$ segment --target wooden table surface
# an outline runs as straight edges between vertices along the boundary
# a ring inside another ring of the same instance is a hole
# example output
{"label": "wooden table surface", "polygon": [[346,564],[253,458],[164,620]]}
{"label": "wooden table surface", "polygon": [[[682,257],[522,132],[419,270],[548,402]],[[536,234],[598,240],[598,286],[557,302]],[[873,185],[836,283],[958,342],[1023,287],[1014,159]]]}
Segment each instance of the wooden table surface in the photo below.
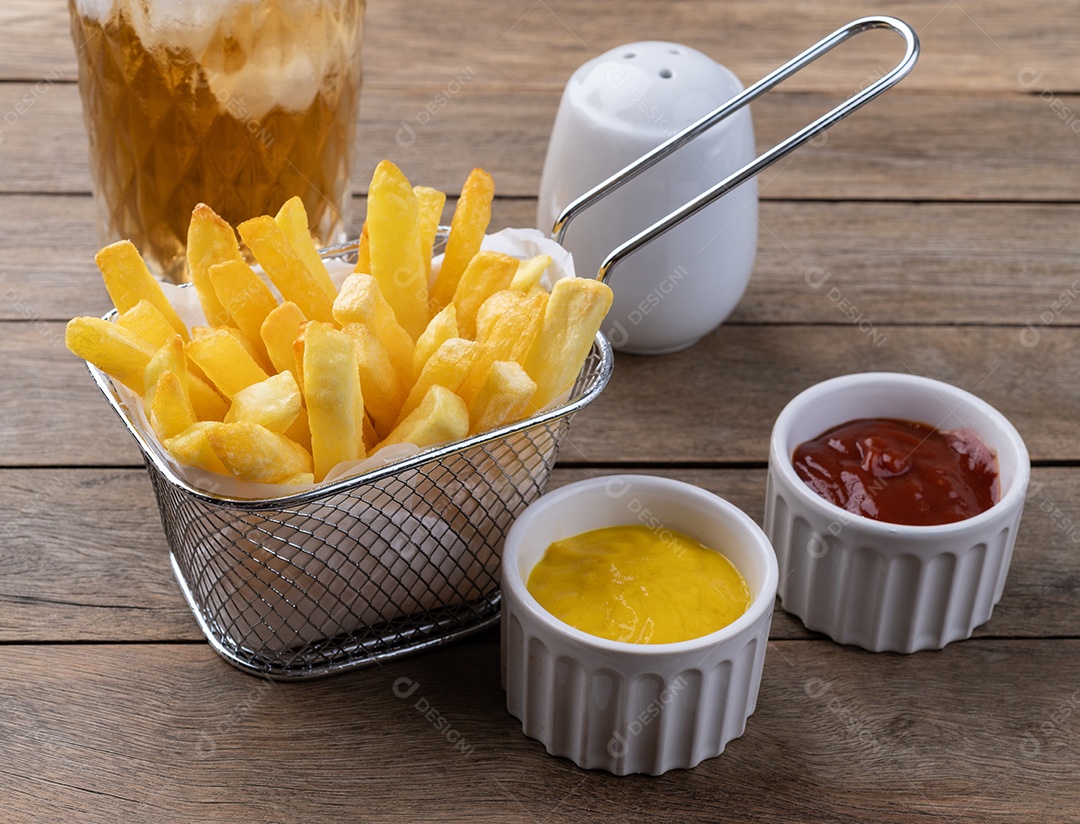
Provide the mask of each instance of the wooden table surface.
{"label": "wooden table surface", "polygon": [[[578,65],[619,43],[662,38],[700,48],[752,82],[839,25],[868,13],[894,13],[918,29],[924,50],[917,69],[903,84],[762,176],[758,263],[749,291],[728,323],[689,351],[661,358],[617,357],[614,378],[600,400],[577,418],[552,483],[626,469],[677,477],[719,493],[761,519],[769,427],[786,400],[820,379],[868,368],[915,372],[972,390],[1009,416],[1026,440],[1033,462],[1033,482],[1003,598],[972,639],[916,655],[871,654],[818,637],[777,607],[756,714],[721,757],[660,777],[613,778],[547,755],[503,708],[496,634],[316,683],[274,684],[243,674],[220,659],[204,641],[171,574],[155,501],[135,445],[62,342],[65,320],[108,308],[92,259],[98,245],[65,4],[58,0],[5,0],[0,6],[0,485],[0,817],[7,821],[645,821],[1080,821],[1080,266],[1080,26],[1075,2],[910,2],[793,4],[777,0],[530,2],[369,3],[357,192],[363,192],[377,159],[391,157],[416,181],[455,191],[472,165],[483,165],[497,180],[496,227],[532,224],[545,146],[563,84]],[[881,74],[900,56],[899,39],[875,34],[814,66],[753,105],[758,142],[764,148]],[[469,744],[464,754],[391,686],[402,675]],[[403,121],[416,133],[410,146],[395,141]]]}

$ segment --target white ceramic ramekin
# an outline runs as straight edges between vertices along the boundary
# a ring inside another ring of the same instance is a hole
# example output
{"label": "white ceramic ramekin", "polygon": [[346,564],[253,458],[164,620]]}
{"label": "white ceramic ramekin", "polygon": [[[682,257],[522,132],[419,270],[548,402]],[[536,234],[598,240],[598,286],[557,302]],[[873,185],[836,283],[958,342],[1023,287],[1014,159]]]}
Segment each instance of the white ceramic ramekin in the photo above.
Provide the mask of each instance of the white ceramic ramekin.
{"label": "white ceramic ramekin", "polygon": [[[905,373],[859,373],[827,380],[800,393],[780,413],[772,430],[764,527],[775,548],[780,566],[779,593],[783,609],[799,617],[809,629],[824,633],[836,641],[874,651],[912,652],[940,648],[953,641],[969,637],[975,627],[987,621],[1002,594],[1029,481],[1030,463],[1024,441],[1007,419],[984,401],[949,384]],[[795,472],[791,458],[797,446],[831,428],[855,419],[884,417],[911,420],[945,430],[970,428],[997,456],[1000,490],[999,503],[975,517],[941,526],[894,525],[852,514],[818,496]]]}
{"label": "white ceramic ramekin", "polygon": [[[694,485],[652,476],[614,475],[576,482],[544,496],[525,509],[508,534],[503,557],[502,663],[508,711],[521,720],[524,733],[542,742],[551,754],[567,757],[581,767],[603,769],[618,775],[637,773],[660,774],[675,768],[689,768],[721,753],[729,741],[740,736],[756,704],[777,585],[776,558],[762,530],[736,506]],[[565,624],[543,609],[525,587],[529,574],[552,542],[605,526],[639,524],[678,531],[724,553],[746,579],[752,595],[750,607],[737,621],[715,633],[685,642],[651,645],[617,642],[595,637]]]}

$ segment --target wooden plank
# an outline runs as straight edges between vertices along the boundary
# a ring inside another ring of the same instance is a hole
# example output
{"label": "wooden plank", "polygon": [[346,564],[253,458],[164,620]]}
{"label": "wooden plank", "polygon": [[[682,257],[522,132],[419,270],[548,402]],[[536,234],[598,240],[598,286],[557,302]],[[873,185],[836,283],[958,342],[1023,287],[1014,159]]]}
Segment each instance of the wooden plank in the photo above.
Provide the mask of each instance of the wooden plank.
{"label": "wooden plank", "polygon": [[[660,14],[655,4],[641,0],[596,0],[589,4],[493,4],[470,0],[438,14],[402,3],[372,3],[368,5],[364,49],[365,79],[369,86],[392,83],[425,86],[433,94],[463,75],[467,82],[560,89],[575,69],[590,58],[637,38],[675,41],[703,51],[729,66],[747,83],[761,77],[845,22],[864,16],[868,9],[857,0],[844,0],[824,6],[803,5],[796,10],[781,0],[769,0],[736,8],[727,4],[703,5],[693,0],[668,1]],[[924,0],[878,4],[872,12],[894,14],[909,22],[920,34],[924,51],[918,69],[904,84],[910,88],[982,91],[1024,89],[1041,73],[1040,88],[1080,91],[1080,73],[1073,58],[1075,37],[1074,6],[1066,0],[1046,0],[1033,15],[1021,5],[995,0],[969,7]],[[68,81],[76,76],[74,56],[64,0],[8,0],[0,10],[0,78],[36,81],[54,71]],[[846,90],[871,82],[898,59],[901,45],[896,37],[883,33],[864,36],[844,46],[829,59],[793,78],[788,88]],[[623,27],[611,25],[613,18],[632,21]]]}
{"label": "wooden plank", "polygon": [[[910,372],[950,382],[973,391],[1001,410],[1018,428],[1035,460],[1080,460],[1080,437],[1074,414],[1080,406],[1080,385],[1075,379],[1075,356],[1080,330],[1058,323],[1036,329],[1037,341],[1027,327],[923,327],[878,325],[888,319],[839,316],[836,326],[774,326],[725,325],[687,351],[663,357],[617,356],[613,379],[596,403],[578,416],[563,449],[563,459],[578,462],[683,462],[708,464],[767,460],[770,425],[787,400],[814,383],[843,373],[880,370]],[[62,323],[0,324],[0,385],[19,388],[0,397],[0,460],[5,466],[70,465],[140,465],[136,447],[85,372],[84,365],[64,349]]]}
{"label": "wooden plank", "polygon": [[1034,459],[1075,460],[1080,454],[1074,411],[1080,407],[1080,388],[1073,377],[1077,329],[1044,328],[1036,346],[1025,345],[1024,329],[879,327],[865,317],[857,323],[844,320],[835,328],[785,327],[781,335],[775,327],[724,326],[686,352],[664,357],[617,357],[614,378],[596,404],[582,414],[562,453],[567,460],[608,461],[612,455],[623,461],[766,461],[772,422],[788,400],[802,390],[831,376],[862,371],[896,371],[936,378],[975,392],[1002,411],[1019,428]]}
{"label": "wooden plank", "polygon": [[[1080,643],[1074,640],[968,642],[937,653],[875,656],[817,640],[770,643],[757,708],[744,733],[716,759],[657,778],[618,778],[549,756],[504,709],[496,644],[458,646],[339,678],[303,684],[276,684],[241,675],[199,645],[13,647],[0,680],[0,735],[7,755],[0,777],[7,821],[226,820],[233,822],[560,820],[614,822],[654,820],[654,809],[672,820],[739,820],[827,822],[899,822],[921,817],[961,822],[1072,821],[1080,800],[1072,742],[1080,729],[1076,681],[1080,680]],[[899,692],[897,684],[919,684]]]}
{"label": "wooden plank", "polygon": [[[761,205],[758,252],[752,283],[728,323],[841,323],[852,308],[884,324],[1042,324],[1041,315],[1070,291],[1073,297],[1054,323],[1075,323],[1080,286],[1074,262],[1080,255],[1080,237],[1073,229],[1080,221],[1080,206],[1032,204],[922,204],[766,201]],[[103,314],[110,306],[92,257],[100,245],[94,227],[94,209],[90,197],[11,195],[0,199],[0,320],[64,320],[79,314]],[[495,204],[492,229],[533,226],[536,218],[534,199],[498,199]],[[360,196],[352,202],[351,224],[359,225],[366,206]]]}
{"label": "wooden plank", "polygon": [[[167,557],[168,550],[150,483],[143,470],[77,469],[0,470],[0,642],[121,641],[175,641],[203,639],[173,579]],[[1076,580],[1080,579],[1080,479],[1074,469],[1037,468],[1004,595],[990,622],[975,631],[976,637],[1028,637],[1076,635],[1080,614]],[[764,508],[765,470],[645,469],[649,473],[691,482],[732,501],[759,522]],[[811,638],[799,620],[776,608],[771,634],[774,639]],[[619,470],[556,469],[550,487]]]}
{"label": "wooden plank", "polygon": [[[1078,125],[1037,95],[944,93],[931,95],[897,90],[834,128],[815,146],[804,148],[761,176],[763,199],[842,199],[1076,201],[1079,192],[1074,168]],[[535,197],[559,96],[558,91],[466,88],[428,118],[429,91],[405,88],[370,88],[365,92],[359,131],[360,152],[353,180],[364,191],[377,161],[390,156],[415,180],[456,192],[472,166],[481,165],[492,173],[503,196]],[[75,86],[53,84],[34,97],[34,103],[2,125],[4,140],[0,153],[6,162],[0,190],[11,193],[87,193],[90,189],[86,143]],[[822,114],[839,101],[835,94],[776,92],[753,104],[759,147],[766,148]],[[14,98],[35,93],[31,85],[15,83],[2,88]],[[1074,97],[1055,97],[1058,105],[1080,111]]]}
{"label": "wooden plank", "polygon": [[137,640],[199,640],[203,638],[173,578],[169,564],[168,549],[151,486],[144,470],[28,470],[0,472],[2,538],[0,589],[0,639],[6,641]]}

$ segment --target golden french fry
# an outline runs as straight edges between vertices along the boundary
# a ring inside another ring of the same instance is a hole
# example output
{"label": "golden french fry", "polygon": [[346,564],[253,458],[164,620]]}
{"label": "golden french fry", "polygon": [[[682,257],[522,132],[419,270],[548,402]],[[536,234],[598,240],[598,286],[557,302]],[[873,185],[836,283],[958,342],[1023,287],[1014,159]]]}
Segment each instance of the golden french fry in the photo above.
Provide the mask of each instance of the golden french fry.
{"label": "golden french fry", "polygon": [[158,348],[148,363],[144,373],[144,382],[146,389],[144,399],[148,407],[152,403],[154,390],[161,375],[167,371],[172,372],[179,380],[183,386],[185,392],[189,392],[189,377],[183,340],[175,332],[163,345]]}
{"label": "golden french fry", "polygon": [[393,309],[398,321],[414,341],[422,332],[429,319],[428,302],[427,266],[424,261],[419,223],[419,205],[409,181],[393,163],[383,159],[376,168],[369,188],[367,223],[370,244],[371,272],[387,301]]}
{"label": "golden french fry", "polygon": [[256,342],[250,339],[245,333],[235,326],[225,325],[211,329],[207,327],[192,327],[192,338],[199,338],[215,331],[224,331],[233,336],[241,345],[250,357],[267,375],[275,371],[266,353],[263,348],[261,340]]}
{"label": "golden french fry", "polygon": [[463,438],[469,431],[469,412],[464,402],[450,390],[442,386],[434,385],[429,388],[422,401],[412,413],[405,418],[376,449],[399,443],[410,443],[423,448]]}
{"label": "golden french fry", "polygon": [[446,194],[434,188],[423,186],[415,186],[413,190],[418,202],[419,215],[417,220],[421,246],[421,255],[425,268],[425,282],[430,282],[431,262],[435,237],[437,233],[446,199]]}
{"label": "golden french fry", "polygon": [[278,306],[267,315],[260,328],[260,336],[272,364],[277,372],[292,371],[299,381],[296,371],[296,364],[293,346],[306,319],[298,306],[294,303],[287,301]]}
{"label": "golden french fry", "polygon": [[489,372],[497,361],[511,361],[521,365],[529,354],[543,322],[548,296],[542,289],[529,297],[515,290],[505,290],[495,294],[485,302],[483,309],[487,309],[483,331],[477,337],[482,346],[482,353],[466,381],[458,390],[458,394],[472,407],[475,398],[489,378]]}
{"label": "golden french fry", "polygon": [[475,340],[484,341],[490,333],[492,328],[502,315],[514,309],[526,299],[526,293],[515,289],[511,288],[496,292],[484,301],[477,313],[476,320],[476,331]]}
{"label": "golden french fry", "polygon": [[332,322],[332,308],[335,290],[324,265],[314,270],[308,268],[302,255],[293,246],[290,238],[271,216],[260,216],[243,222],[237,227],[241,237],[285,300],[295,303],[308,319]]}
{"label": "golden french fry", "polygon": [[267,285],[245,262],[233,260],[211,266],[209,270],[210,281],[219,300],[237,327],[243,332],[247,339],[255,343],[259,351],[265,356],[267,352],[261,337],[261,327],[266,318],[279,304]]}
{"label": "golden french fry", "polygon": [[311,448],[311,436],[306,409],[302,405],[294,421],[284,433],[290,439],[302,446],[310,452]]}
{"label": "golden french fry", "polygon": [[201,333],[186,345],[186,354],[200,368],[217,390],[230,399],[243,388],[266,379],[268,375],[251,356],[237,337],[225,328],[218,328]]}
{"label": "golden french fry", "polygon": [[459,280],[458,285],[453,297],[453,304],[456,308],[458,325],[463,337],[473,339],[476,334],[476,318],[481,305],[494,293],[508,289],[519,264],[517,259],[498,252],[480,251],[470,262]]}
{"label": "golden french fry", "polygon": [[257,423],[274,432],[286,434],[298,416],[302,407],[302,399],[300,389],[291,371],[285,371],[239,390],[233,397],[231,405],[224,419],[225,424],[237,421],[248,421]]}
{"label": "golden french fry", "polygon": [[519,364],[513,361],[496,361],[488,371],[482,386],[469,403],[470,435],[488,431],[521,418],[536,390],[536,384]]}
{"label": "golden french fry", "polygon": [[186,387],[180,377],[172,370],[166,370],[158,376],[148,407],[148,417],[152,428],[160,440],[164,441],[180,434],[196,422],[196,416]]}
{"label": "golden french fry", "polygon": [[373,330],[365,324],[349,323],[342,330],[351,336],[356,346],[357,359],[366,412],[370,417],[377,433],[384,435],[389,433],[405,400],[408,389],[400,374],[394,367],[385,348]]}
{"label": "golden french fry", "polygon": [[432,386],[440,385],[455,393],[468,377],[482,353],[482,347],[478,343],[460,338],[450,338],[442,343],[428,360],[419,376],[409,392],[395,423],[395,427],[418,407]]}
{"label": "golden french fry", "polygon": [[612,290],[599,280],[580,278],[565,278],[556,283],[548,300],[542,324],[533,346],[524,363],[525,369],[537,384],[537,391],[529,405],[530,410],[540,409],[548,405],[563,392],[571,387],[591,347],[594,338],[612,302]]}
{"label": "golden french fry", "polygon": [[164,445],[172,457],[182,464],[196,467],[213,472],[228,474],[228,470],[214,452],[207,436],[208,432],[222,424],[216,421],[201,421],[193,424],[180,434],[165,441]]}
{"label": "golden french fry", "polygon": [[304,332],[311,322],[306,320],[301,326],[298,334],[293,343],[294,365],[294,374],[303,394],[305,385],[304,380],[304,357],[305,345]]}
{"label": "golden french fry", "polygon": [[154,349],[158,348],[178,333],[157,308],[147,300],[141,300],[135,305],[123,312],[119,313],[116,319],[116,325],[133,333]]}
{"label": "golden french fry", "polygon": [[315,479],[322,481],[329,470],[339,463],[364,458],[363,429],[364,403],[360,382],[355,345],[349,335],[326,324],[310,321],[303,330],[303,383],[311,437]]}
{"label": "golden french fry", "polygon": [[262,483],[278,483],[297,474],[312,471],[312,456],[302,447],[281,434],[273,432],[258,424],[244,421],[222,423],[206,430],[206,437],[213,451],[228,471],[240,480]]}
{"label": "golden french fry", "polygon": [[102,273],[106,288],[118,311],[123,313],[144,299],[157,308],[177,333],[186,341],[189,336],[187,328],[165,296],[160,284],[150,273],[142,257],[130,241],[122,240],[106,246],[97,253],[95,260]]}
{"label": "golden french fry", "polygon": [[68,322],[64,339],[67,348],[77,356],[84,359],[141,395],[145,392],[145,370],[155,350],[129,331],[97,317],[77,317]]}
{"label": "golden french fry", "polygon": [[466,378],[456,389],[456,394],[464,400],[467,405],[471,406],[474,398],[486,381],[489,373],[496,360],[491,348],[480,343],[480,353]]}
{"label": "golden french fry", "polygon": [[447,340],[451,338],[460,337],[456,317],[456,309],[452,303],[442,309],[429,323],[423,334],[417,339],[412,358],[412,375],[417,376],[421,373],[431,354],[435,351]]}
{"label": "golden french fry", "polygon": [[281,228],[293,251],[331,300],[336,296],[337,291],[319,254],[317,246],[310,231],[307,213],[300,197],[295,195],[283,204],[274,219],[276,224]]}
{"label": "golden french fry", "polygon": [[460,279],[469,263],[478,252],[491,218],[491,206],[494,195],[494,185],[491,176],[482,169],[474,168],[466,180],[454,211],[442,265],[433,285],[431,293],[431,313],[439,311],[453,299]]}
{"label": "golden french fry", "polygon": [[[523,261],[479,249],[491,217],[492,177],[479,168],[469,174],[455,209],[442,271],[431,280],[431,251],[447,196],[434,188],[411,185],[397,167],[385,160],[373,176],[355,270],[338,293],[318,253],[301,199],[289,199],[274,217],[256,217],[234,229],[203,203],[193,211],[188,240],[189,270],[209,325],[188,330],[132,245],[124,242],[103,248],[96,258],[119,313],[116,326],[94,318],[76,318],[68,327],[69,347],[142,394],[151,427],[176,461],[252,482],[302,484],[321,482],[336,464],[362,458],[370,448],[409,440],[422,448],[501,426],[519,417],[581,368],[566,363],[586,353],[607,305],[584,286],[551,299],[538,283],[551,261],[545,254]],[[284,299],[283,303],[241,257],[237,231]],[[585,327],[568,333],[559,326]]]}
{"label": "golden french fry", "polygon": [[370,274],[371,265],[370,252],[370,240],[366,221],[364,221],[358,241],[357,261],[353,271],[357,273]]}
{"label": "golden french fry", "polygon": [[188,384],[189,394],[196,417],[200,421],[223,421],[229,405],[225,400],[205,379],[189,371],[188,376]]}
{"label": "golden french fry", "polygon": [[364,324],[379,338],[396,370],[406,385],[412,384],[414,374],[412,370],[414,346],[413,337],[401,325],[374,276],[354,273],[347,277],[334,303],[334,317],[342,327],[354,323]]}
{"label": "golden french fry", "polygon": [[199,203],[193,211],[187,237],[186,254],[189,274],[208,324],[214,326],[229,322],[229,313],[218,299],[208,274],[210,266],[228,261],[243,261],[236,235],[232,227],[206,204]]}
{"label": "golden french fry", "polygon": [[524,292],[528,292],[534,287],[539,285],[543,274],[552,261],[550,255],[542,254],[521,262],[511,284],[510,288]]}
{"label": "golden french fry", "polygon": [[[481,327],[479,316],[477,339],[482,341],[492,349],[496,360],[510,360],[523,364],[532,347],[541,327],[549,298],[547,293],[542,290],[527,296],[515,290],[507,290],[492,296],[484,305],[483,309],[493,304]],[[519,300],[511,300],[504,303],[498,299],[502,294],[522,296]]]}

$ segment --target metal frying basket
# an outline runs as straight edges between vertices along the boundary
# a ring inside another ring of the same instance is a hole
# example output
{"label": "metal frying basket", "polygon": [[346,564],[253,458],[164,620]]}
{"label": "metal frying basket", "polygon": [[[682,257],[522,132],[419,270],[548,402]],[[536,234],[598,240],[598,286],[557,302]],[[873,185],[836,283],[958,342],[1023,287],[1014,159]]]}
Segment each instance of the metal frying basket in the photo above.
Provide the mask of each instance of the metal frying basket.
{"label": "metal frying basket", "polygon": [[[367,665],[440,644],[492,625],[499,618],[499,562],[504,535],[521,510],[543,493],[573,415],[598,397],[610,377],[613,361],[610,345],[599,333],[566,402],[525,420],[295,495],[256,500],[224,497],[194,486],[178,475],[155,439],[144,430],[109,376],[88,364],[92,378],[141,448],[156,496],[176,578],[205,636],[222,657],[246,672],[283,680],[322,676]],[[895,84],[912,69],[918,50],[917,38],[908,26],[892,17],[860,19],[842,28],[566,207],[553,232],[560,242],[570,220],[593,203],[854,34],[874,28],[887,28],[904,35],[908,50],[902,62],[888,74],[677,211],[611,252],[597,275],[602,279],[624,258]],[[356,244],[324,250],[324,258],[344,258],[356,252]]]}
{"label": "metal frying basket", "polygon": [[[598,334],[566,402],[519,422],[298,494],[259,500],[224,497],[194,486],[178,474],[155,439],[148,435],[110,377],[88,363],[89,373],[140,447],[155,492],[176,579],[203,633],[220,656],[244,671],[280,680],[318,677],[376,663],[456,639],[494,624],[500,616],[499,565],[504,535],[521,510],[543,493],[573,415],[597,398],[612,374],[612,350],[603,336]],[[355,255],[355,243],[323,251],[327,259]]]}

